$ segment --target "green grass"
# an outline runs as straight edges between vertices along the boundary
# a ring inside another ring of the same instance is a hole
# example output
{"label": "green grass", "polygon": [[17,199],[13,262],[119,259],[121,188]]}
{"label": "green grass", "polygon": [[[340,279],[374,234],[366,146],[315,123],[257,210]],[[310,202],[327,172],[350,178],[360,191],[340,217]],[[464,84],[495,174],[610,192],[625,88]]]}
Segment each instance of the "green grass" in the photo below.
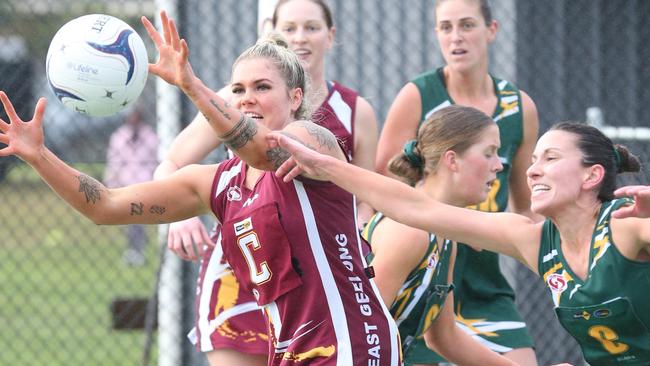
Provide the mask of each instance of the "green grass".
{"label": "green grass", "polygon": [[[0,365],[139,365],[142,357],[145,334],[143,330],[117,331],[111,328],[111,315],[109,307],[112,300],[119,297],[147,297],[153,293],[154,279],[159,259],[155,238],[157,229],[152,225],[149,230],[151,241],[147,249],[147,265],[137,268],[127,267],[120,259],[127,240],[120,226],[97,226],[74,211],[22,164],[12,169],[7,180],[0,182],[0,235],[0,342],[4,346],[0,356]],[[97,177],[101,167],[87,166],[81,169]],[[152,365],[156,360],[155,340],[152,355]]]}

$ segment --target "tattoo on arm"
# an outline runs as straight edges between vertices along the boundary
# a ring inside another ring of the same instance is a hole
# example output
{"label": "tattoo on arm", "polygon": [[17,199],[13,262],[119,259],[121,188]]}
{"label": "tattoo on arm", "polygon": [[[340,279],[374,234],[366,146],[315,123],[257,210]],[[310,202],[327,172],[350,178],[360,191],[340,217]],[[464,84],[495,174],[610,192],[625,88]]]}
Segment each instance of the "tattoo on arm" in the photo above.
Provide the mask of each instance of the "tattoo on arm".
{"label": "tattoo on arm", "polygon": [[280,167],[285,161],[291,157],[291,154],[284,149],[278,146],[270,149],[266,152],[268,161],[272,164],[273,168],[276,169]]}
{"label": "tattoo on arm", "polygon": [[[273,165],[274,169],[279,168],[285,161],[291,157],[290,153],[278,146],[274,148],[269,149],[266,153],[268,161]],[[280,132],[280,133],[297,141],[309,148],[315,150],[312,146],[306,144],[302,141],[296,136],[292,134],[285,132]]]}
{"label": "tattoo on arm", "polygon": [[[216,101],[212,99],[210,99],[210,104],[216,108],[226,119],[230,120],[231,117],[229,113],[228,113],[218,105]],[[229,107],[229,104],[226,102],[224,103],[225,107]]]}
{"label": "tattoo on arm", "polygon": [[133,215],[137,215],[139,216],[143,214],[144,210],[144,205],[142,202],[136,203],[137,202],[132,202],[131,205],[131,210],[130,215],[135,216]]}
{"label": "tattoo on arm", "polygon": [[92,201],[93,204],[101,199],[100,194],[102,187],[98,181],[91,177],[86,175],[80,175],[76,178],[79,180],[79,190],[77,191],[84,193],[87,203],[90,203]]}
{"label": "tattoo on arm", "polygon": [[337,145],[336,139],[331,132],[322,127],[315,124],[311,122],[305,122],[301,124],[305,128],[309,134],[315,138],[319,145],[319,147],[325,147],[330,150],[334,149]]}
{"label": "tattoo on arm", "polygon": [[165,207],[156,205],[153,205],[149,210],[150,213],[153,214],[162,215],[165,213],[166,209]]}
{"label": "tattoo on arm", "polygon": [[258,131],[258,127],[256,122],[253,119],[242,114],[241,118],[232,129],[223,135],[218,137],[223,141],[224,145],[234,151],[241,148],[251,141]]}

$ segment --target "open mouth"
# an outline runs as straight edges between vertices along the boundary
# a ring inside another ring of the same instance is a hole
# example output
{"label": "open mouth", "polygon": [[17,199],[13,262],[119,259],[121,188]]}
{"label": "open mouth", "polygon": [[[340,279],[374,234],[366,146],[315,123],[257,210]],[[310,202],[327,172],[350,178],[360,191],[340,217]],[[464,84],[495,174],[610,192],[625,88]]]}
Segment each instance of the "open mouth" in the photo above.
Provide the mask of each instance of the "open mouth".
{"label": "open mouth", "polygon": [[252,112],[244,112],[244,115],[253,119],[259,120],[263,119],[263,116],[259,114]]}

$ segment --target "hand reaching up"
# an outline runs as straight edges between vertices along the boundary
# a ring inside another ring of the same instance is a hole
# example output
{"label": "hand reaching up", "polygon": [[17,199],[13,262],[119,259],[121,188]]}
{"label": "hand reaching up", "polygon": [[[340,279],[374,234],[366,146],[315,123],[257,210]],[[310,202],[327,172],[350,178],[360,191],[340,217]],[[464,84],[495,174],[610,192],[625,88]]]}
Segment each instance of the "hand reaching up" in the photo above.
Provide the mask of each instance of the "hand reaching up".
{"label": "hand reaching up", "polygon": [[144,15],[141,20],[151,39],[155,45],[159,55],[158,61],[154,64],[149,64],[149,72],[158,76],[169,83],[177,86],[188,94],[190,94],[196,78],[189,62],[189,51],[188,46],[185,40],[180,38],[174,21],[167,17],[166,11],[161,11],[160,15],[163,32],[162,37],[152,24]]}
{"label": "hand reaching up", "polygon": [[8,146],[0,150],[0,156],[14,155],[28,163],[36,161],[42,154],[44,147],[44,135],[42,127],[42,118],[45,110],[46,102],[45,98],[40,98],[37,102],[32,120],[28,121],[21,120],[17,114],[11,102],[5,92],[0,91],[0,99],[9,119],[9,122],[0,119],[0,142]]}

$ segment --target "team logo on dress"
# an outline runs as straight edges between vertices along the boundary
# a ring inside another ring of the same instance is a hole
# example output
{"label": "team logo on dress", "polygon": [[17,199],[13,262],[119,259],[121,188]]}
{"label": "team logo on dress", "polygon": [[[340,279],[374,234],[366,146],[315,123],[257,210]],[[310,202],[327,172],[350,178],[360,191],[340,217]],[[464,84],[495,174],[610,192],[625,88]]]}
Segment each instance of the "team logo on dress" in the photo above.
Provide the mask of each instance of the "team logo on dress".
{"label": "team logo on dress", "polygon": [[611,315],[611,311],[608,309],[599,309],[593,312],[593,316],[597,318],[605,318]]}
{"label": "team logo on dress", "polygon": [[563,292],[567,287],[567,281],[562,275],[555,273],[550,275],[547,278],[547,283],[550,289],[554,292]]}
{"label": "team logo on dress", "polygon": [[250,217],[238,222],[237,222],[233,224],[236,236],[239,236],[253,229],[252,221]]}
{"label": "team logo on dress", "polygon": [[230,201],[240,201],[242,197],[240,188],[236,186],[229,187],[229,188],[227,192],[227,200]]}
{"label": "team logo on dress", "polygon": [[587,311],[583,310],[582,312],[578,312],[573,315],[574,319],[582,318],[586,320],[589,320],[591,316],[591,314]]}

